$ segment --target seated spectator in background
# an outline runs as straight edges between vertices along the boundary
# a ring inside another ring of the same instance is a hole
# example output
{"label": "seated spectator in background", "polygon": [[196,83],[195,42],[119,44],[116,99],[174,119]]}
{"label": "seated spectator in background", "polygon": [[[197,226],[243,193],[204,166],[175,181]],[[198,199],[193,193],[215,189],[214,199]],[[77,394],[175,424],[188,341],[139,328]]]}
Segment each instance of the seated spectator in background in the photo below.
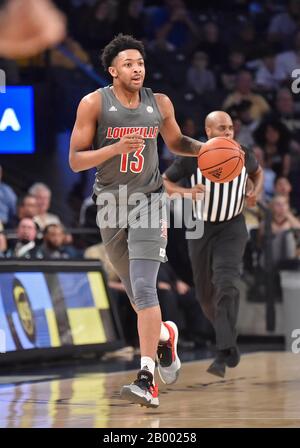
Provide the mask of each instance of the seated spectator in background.
{"label": "seated spectator in background", "polygon": [[3,232],[4,229],[3,228],[2,222],[0,220],[0,258],[3,257],[4,257],[4,252],[6,251],[7,247],[7,243],[6,238]]}
{"label": "seated spectator in background", "polygon": [[21,219],[26,218],[34,219],[34,218],[37,214],[37,202],[36,198],[32,195],[28,193],[17,199],[17,215],[13,221],[12,224],[12,228],[17,227]]}
{"label": "seated spectator in background", "polygon": [[124,2],[119,2],[118,19],[117,17],[116,30],[122,33],[128,35],[134,34],[134,38],[141,40],[145,37],[145,30],[146,18],[144,8],[144,0],[131,0]]}
{"label": "seated spectator in background", "polygon": [[239,31],[237,38],[237,43],[244,53],[246,61],[252,61],[258,58],[260,50],[261,45],[261,37],[257,36],[256,27],[253,23],[249,22],[241,22],[241,28]]}
{"label": "seated spectator in background", "polygon": [[63,226],[60,224],[49,224],[44,230],[44,235],[42,243],[37,250],[36,257],[42,259],[60,259],[81,258],[78,251],[73,247],[69,245],[65,245],[65,232]]}
{"label": "seated spectator in background", "polygon": [[[296,258],[297,245],[295,236],[293,230],[300,230],[300,221],[295,217],[290,209],[287,198],[281,195],[275,195],[270,204],[270,208],[272,212],[272,251],[272,255],[274,266],[278,266],[281,261]],[[260,232],[261,236],[264,237],[264,224],[262,221]]]}
{"label": "seated spectator in background", "polygon": [[9,228],[14,226],[14,222],[16,214],[16,207],[17,197],[12,188],[8,185],[2,181],[3,171],[1,164],[0,166],[0,220],[5,227]]}
{"label": "seated spectator in background", "polygon": [[241,144],[247,147],[251,147],[254,143],[253,133],[256,128],[258,124],[258,120],[253,120],[251,113],[251,102],[246,100],[242,100],[239,104],[231,106],[227,111],[232,118],[234,126],[235,134],[235,139]]}
{"label": "seated spectator in background", "polygon": [[292,74],[295,69],[299,68],[300,62],[300,32],[299,28],[293,38],[293,43],[292,48],[278,54],[276,58],[276,67],[282,71],[284,75],[284,79],[289,83],[291,82],[293,78]]}
{"label": "seated spectator in background", "polygon": [[197,45],[197,50],[203,52],[207,54],[213,68],[218,69],[224,65],[228,51],[227,47],[221,39],[220,36],[220,32],[219,28],[217,24],[211,21],[204,24],[202,28],[203,34],[201,42]]}
{"label": "seated spectator in background", "polygon": [[252,148],[256,158],[261,167],[262,167],[264,175],[264,185],[262,199],[263,202],[268,202],[273,197],[274,193],[274,185],[276,177],[276,173],[270,167],[266,166],[265,160],[266,156],[266,155],[260,146],[256,145],[255,144]]}
{"label": "seated spectator in background", "polygon": [[187,72],[187,87],[194,91],[199,95],[208,92],[214,91],[216,88],[216,81],[215,76],[213,72],[207,68],[209,62],[207,55],[203,52],[197,51],[193,56],[192,63]]}
{"label": "seated spectator in background", "polygon": [[[104,48],[107,43],[111,40],[118,31],[115,25],[115,10],[113,2],[106,0],[98,0],[89,8],[86,14],[82,17],[81,24],[81,42],[90,55],[94,65],[98,67],[99,63],[97,60],[99,57],[99,51]],[[134,30],[131,31],[134,35]]]}
{"label": "seated spectator in background", "polygon": [[269,112],[270,107],[266,100],[260,95],[253,92],[253,79],[252,74],[248,71],[243,71],[239,72],[236,83],[236,87],[233,93],[229,94],[225,100],[223,106],[224,109],[228,109],[231,106],[240,104],[244,100],[251,102],[250,115],[252,120],[260,120],[265,114]]}
{"label": "seated spectator in background", "polygon": [[255,141],[263,150],[265,154],[265,166],[272,169],[278,177],[279,175],[287,177],[289,175],[291,158],[290,154],[291,144],[291,135],[290,133],[284,124],[277,120],[266,120],[255,130],[254,135]]}
{"label": "seated spectator in background", "polygon": [[299,103],[296,103],[290,89],[286,88],[282,88],[278,92],[276,97],[275,108],[268,119],[272,120],[279,121],[290,131],[290,165],[289,178],[292,184],[293,190],[293,205],[300,211],[300,184],[299,180],[300,174],[300,107]]}
{"label": "seated spectator in background", "polygon": [[35,183],[29,190],[29,194],[33,196],[36,200],[37,207],[36,214],[34,217],[34,220],[38,226],[40,230],[44,230],[44,228],[50,224],[61,224],[60,220],[58,216],[50,213],[48,211],[50,207],[51,201],[51,196],[52,194],[50,189],[45,184],[41,183]]}
{"label": "seated spectator in background", "polygon": [[292,38],[296,31],[299,25],[300,15],[300,5],[299,0],[289,0],[287,6],[287,11],[278,14],[273,17],[270,22],[268,32],[268,38],[269,42],[278,44],[281,48],[285,48],[289,47],[292,41]]}
{"label": "seated spectator in background", "polygon": [[295,101],[290,89],[286,87],[277,90],[275,103],[275,107],[270,115],[274,118],[281,121],[289,130],[293,138],[298,139],[300,138],[300,109],[298,105]]}
{"label": "seated spectator in background", "polygon": [[17,230],[17,240],[10,244],[7,251],[5,255],[8,258],[22,258],[31,259],[36,257],[36,251],[37,249],[36,244],[37,232],[37,228],[32,218],[27,217],[21,219],[18,225]]}
{"label": "seated spectator in background", "polygon": [[288,178],[281,176],[276,179],[274,189],[275,195],[279,195],[284,196],[287,200],[288,204],[291,209],[292,213],[296,216],[300,215],[300,213],[298,209],[297,208],[297,201],[295,204],[294,199],[294,191],[293,186],[289,180]]}
{"label": "seated spectator in background", "polygon": [[221,82],[222,85],[226,91],[231,91],[235,88],[237,75],[244,67],[245,61],[245,55],[242,49],[238,48],[233,48],[229,51],[227,60],[220,72]]}
{"label": "seated spectator in background", "polygon": [[183,0],[164,0],[164,5],[155,8],[149,18],[149,22],[148,26],[151,39],[159,35],[161,41],[166,41],[179,50],[187,50],[193,46],[195,41],[197,41],[199,33],[196,24],[193,19],[192,15],[187,8]]}
{"label": "seated spectator in background", "polygon": [[166,39],[165,33],[159,29],[155,31],[154,39],[150,41],[148,45],[148,49],[153,53],[158,52],[174,53],[176,51],[176,47]]}
{"label": "seated spectator in background", "polygon": [[103,243],[99,244],[96,244],[87,248],[84,253],[84,258],[89,259],[100,260],[106,273],[109,287],[117,306],[120,317],[120,322],[126,322],[126,327],[124,324],[123,330],[126,343],[133,347],[139,347],[136,320],[136,314],[133,309],[128,298],[123,284],[115,272],[113,267],[108,257]]}
{"label": "seated spectator in background", "polygon": [[288,179],[289,178],[287,178],[283,176],[280,176],[276,179],[274,187],[274,192],[277,197],[277,195],[284,196],[287,200],[289,206],[290,204],[290,194],[292,190],[292,186]]}
{"label": "seated spectator in background", "polygon": [[265,48],[260,64],[255,76],[255,83],[259,91],[267,93],[268,92],[273,92],[278,89],[285,79],[285,74],[281,66],[276,63],[275,55],[276,57],[275,51],[271,48]]}
{"label": "seated spectator in background", "polygon": [[271,219],[271,235],[266,235],[266,224],[265,220],[262,220],[259,231],[259,244],[262,250],[259,262],[262,267],[266,269],[267,255],[267,250],[269,251],[268,258],[268,269],[270,269],[270,262],[272,269],[272,284],[274,300],[281,300],[282,296],[279,272],[282,264],[286,261],[296,258],[297,254],[297,243],[295,230],[300,230],[300,222],[293,214],[290,209],[287,198],[281,195],[275,195],[270,204],[270,209],[272,214]]}

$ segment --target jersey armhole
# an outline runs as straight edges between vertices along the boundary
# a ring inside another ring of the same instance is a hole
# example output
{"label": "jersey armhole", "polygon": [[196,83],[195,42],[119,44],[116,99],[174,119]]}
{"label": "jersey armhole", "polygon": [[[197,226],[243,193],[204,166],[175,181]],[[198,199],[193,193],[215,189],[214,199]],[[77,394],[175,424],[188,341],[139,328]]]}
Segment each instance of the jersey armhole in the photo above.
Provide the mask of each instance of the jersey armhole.
{"label": "jersey armhole", "polygon": [[104,98],[103,92],[103,88],[100,88],[96,90],[99,92],[99,111],[100,109],[97,119],[97,130],[99,126],[101,121],[103,108]]}

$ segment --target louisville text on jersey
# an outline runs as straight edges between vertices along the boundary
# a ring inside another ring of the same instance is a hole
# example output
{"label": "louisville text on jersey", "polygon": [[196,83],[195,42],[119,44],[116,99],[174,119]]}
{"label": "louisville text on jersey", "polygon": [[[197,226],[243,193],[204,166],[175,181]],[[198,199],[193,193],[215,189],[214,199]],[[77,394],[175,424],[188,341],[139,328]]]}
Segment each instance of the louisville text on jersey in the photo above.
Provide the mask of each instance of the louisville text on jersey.
{"label": "louisville text on jersey", "polygon": [[125,135],[135,133],[140,134],[143,138],[147,138],[152,139],[157,138],[157,137],[159,130],[158,126],[152,126],[148,127],[108,127],[106,137],[108,139],[119,139],[121,138]]}

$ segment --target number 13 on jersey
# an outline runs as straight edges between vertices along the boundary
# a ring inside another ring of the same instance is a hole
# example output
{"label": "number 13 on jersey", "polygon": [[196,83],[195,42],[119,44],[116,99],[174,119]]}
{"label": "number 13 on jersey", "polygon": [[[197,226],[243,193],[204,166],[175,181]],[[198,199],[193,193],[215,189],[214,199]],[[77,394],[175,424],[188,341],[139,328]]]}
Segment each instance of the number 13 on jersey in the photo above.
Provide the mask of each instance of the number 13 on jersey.
{"label": "number 13 on jersey", "polygon": [[[134,152],[133,157],[137,160],[134,160],[130,161],[129,166],[130,171],[134,173],[139,173],[143,170],[144,162],[144,156],[142,153],[145,147],[145,145],[143,145],[143,146]],[[125,154],[121,154],[120,171],[124,173],[128,172],[128,164],[129,154],[127,153],[123,153]]]}

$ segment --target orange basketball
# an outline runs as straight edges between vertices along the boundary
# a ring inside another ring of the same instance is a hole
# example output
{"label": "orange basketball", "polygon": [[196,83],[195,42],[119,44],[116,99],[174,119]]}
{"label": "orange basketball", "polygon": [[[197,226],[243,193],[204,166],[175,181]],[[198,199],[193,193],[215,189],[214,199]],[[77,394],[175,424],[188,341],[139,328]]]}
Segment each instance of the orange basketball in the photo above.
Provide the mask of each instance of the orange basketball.
{"label": "orange basketball", "polygon": [[198,165],[204,177],[213,182],[222,183],[231,181],[239,175],[244,165],[244,152],[236,141],[225,137],[216,137],[209,140],[204,144],[203,144],[198,156]]}

